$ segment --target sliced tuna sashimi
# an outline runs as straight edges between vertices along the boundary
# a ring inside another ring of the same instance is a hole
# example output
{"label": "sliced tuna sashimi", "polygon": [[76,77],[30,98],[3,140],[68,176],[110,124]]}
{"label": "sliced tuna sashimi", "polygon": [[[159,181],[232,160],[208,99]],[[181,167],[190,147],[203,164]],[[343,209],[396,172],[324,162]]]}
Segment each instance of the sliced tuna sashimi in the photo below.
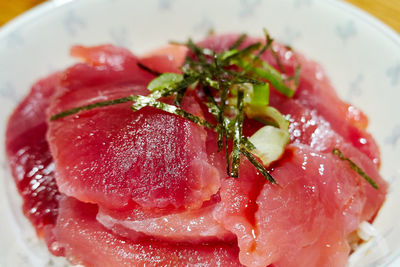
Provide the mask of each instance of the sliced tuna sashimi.
{"label": "sliced tuna sashimi", "polygon": [[112,67],[116,70],[123,70],[128,65],[133,68],[137,68],[136,63],[137,59],[127,48],[119,47],[109,44],[87,47],[79,45],[73,46],[70,51],[71,56],[76,57],[81,59],[85,62],[93,66],[101,66],[106,65]]}
{"label": "sliced tuna sashimi", "polygon": [[125,212],[117,212],[100,208],[96,219],[107,228],[112,230],[116,234],[134,239],[142,236],[141,234],[154,237],[158,239],[170,241],[192,243],[200,243],[208,241],[226,241],[231,242],[235,240],[235,236],[230,232],[223,228],[221,224],[216,221],[213,215],[216,205],[219,201],[219,197],[214,197],[214,199],[206,203],[199,209],[191,210],[187,210],[177,213],[172,213],[168,211],[148,211],[137,208],[131,211]]}
{"label": "sliced tuna sashimi", "polygon": [[45,237],[51,251],[55,254],[60,255],[63,251],[52,250],[50,245],[54,239],[52,231],[57,219],[59,194],[57,185],[54,178],[54,165],[45,136],[46,136],[47,127],[45,111],[54,93],[59,80],[59,73],[56,73],[43,80],[38,81],[32,88],[29,94],[18,106],[11,116],[8,122],[6,136],[6,151],[7,157],[15,182],[23,200],[23,212],[35,227],[38,236]]}
{"label": "sliced tuna sashimi", "polygon": [[[386,184],[380,177],[375,166],[368,163],[370,167],[366,170],[379,184],[380,190],[376,191],[344,162],[331,153],[319,153],[307,146],[292,146],[271,173],[279,185],[264,184],[261,190],[259,184],[254,181],[261,178],[256,172],[246,171],[249,166],[244,162],[241,167],[242,174],[237,181],[227,180],[223,182],[221,190],[221,202],[215,214],[222,224],[237,235],[240,252],[240,261],[247,266],[266,266],[272,263],[276,266],[329,266],[333,263],[337,266],[345,266],[350,249],[347,240],[348,235],[357,228],[361,220],[370,220],[378,210],[383,201],[386,190]],[[351,146],[345,151],[349,154],[351,150],[359,156],[363,154]],[[253,205],[253,217],[249,218],[247,210]],[[370,158],[364,157],[365,162],[370,162]],[[316,252],[310,255],[309,251]],[[364,209],[368,206],[368,212]]]}
{"label": "sliced tuna sashimi", "polygon": [[161,48],[151,52],[140,59],[140,63],[152,70],[162,73],[168,72],[177,73],[181,73],[180,67],[183,65],[188,49],[186,46],[178,45],[170,45]]}
{"label": "sliced tuna sashimi", "polygon": [[58,245],[64,248],[66,256],[72,263],[90,266],[189,266],[241,266],[238,260],[237,254],[238,250],[235,244],[220,243],[199,245],[193,245],[153,241],[149,240],[138,243],[115,235],[100,224],[95,219],[97,211],[96,205],[82,203],[71,198],[64,198],[60,204],[60,215],[57,221],[56,237],[58,241]]}
{"label": "sliced tuna sashimi", "polygon": [[52,100],[51,113],[56,113],[73,108],[105,100],[118,98],[133,94],[147,95],[148,93],[146,86],[155,76],[139,68],[137,64],[139,59],[126,49],[107,45],[93,47],[75,46],[71,48],[71,54],[86,61],[86,63],[78,63],[62,72],[60,85],[57,91],[57,97]]}
{"label": "sliced tuna sashimi", "polygon": [[[147,208],[198,208],[214,194],[218,191],[220,181],[218,172],[208,161],[205,149],[206,131],[201,127],[183,118],[152,108],[145,108],[136,112],[131,111],[128,103],[87,111],[49,123],[48,140],[57,172],[56,178],[60,191],[67,195],[77,197],[80,201],[95,203],[110,209],[126,209],[135,203]],[[111,64],[93,66],[80,64],[68,69],[62,83],[63,87],[57,98],[52,102],[49,113],[51,115],[70,108],[133,94],[147,94],[144,84],[150,81],[137,66],[134,56],[127,56],[124,49],[121,53],[130,59],[121,60],[122,64],[117,67],[114,59]],[[184,100],[189,104],[182,106],[195,114],[201,112],[200,107],[191,101]],[[102,63],[91,49],[87,49],[89,56],[93,57],[97,64]],[[101,87],[91,77],[102,76]],[[111,73],[116,73],[118,79]],[[107,54],[111,50],[107,47]]]}

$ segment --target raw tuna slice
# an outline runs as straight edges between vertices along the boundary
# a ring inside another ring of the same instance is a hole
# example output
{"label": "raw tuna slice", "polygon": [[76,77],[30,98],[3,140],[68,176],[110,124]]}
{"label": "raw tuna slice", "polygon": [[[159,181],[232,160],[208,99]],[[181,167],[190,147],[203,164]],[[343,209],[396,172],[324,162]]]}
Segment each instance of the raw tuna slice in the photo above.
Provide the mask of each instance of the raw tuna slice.
{"label": "raw tuna slice", "polygon": [[[277,266],[333,266],[345,266],[350,249],[347,240],[348,235],[357,228],[361,221],[372,219],[382,203],[386,190],[386,184],[380,177],[375,166],[370,163],[370,159],[364,156],[363,160],[369,163],[369,167],[365,166],[370,176],[377,181],[380,187],[379,191],[375,190],[360,176],[351,169],[347,163],[331,153],[319,153],[307,146],[299,145],[290,147],[281,161],[273,169],[271,173],[279,185],[273,185],[266,183],[260,188],[260,176],[252,169],[247,170],[251,165],[245,160],[241,166],[241,175],[238,180],[228,179],[222,183],[221,194],[221,202],[216,210],[215,215],[225,227],[237,235],[240,252],[240,261],[247,266],[266,266],[270,264]],[[343,153],[363,155],[363,154],[351,146]],[[255,212],[253,216],[249,216],[249,210]],[[357,163],[365,167],[359,159]]]}
{"label": "raw tuna slice", "polygon": [[[23,212],[35,227],[38,236],[45,237],[46,241],[50,244],[53,239],[52,230],[56,221],[58,213],[58,201],[59,195],[57,186],[54,177],[54,167],[45,137],[47,127],[45,111],[54,92],[59,79],[59,74],[53,74],[53,75],[36,83],[32,88],[28,96],[19,105],[10,118],[7,126],[6,137],[6,151],[7,157],[15,182],[23,200]],[[51,251],[56,254],[60,254],[62,251]]]}
{"label": "raw tuna slice", "polygon": [[[292,142],[306,144],[318,151],[329,152],[335,147],[339,147],[345,143],[349,143],[349,145],[354,146],[352,142],[346,138],[340,135],[332,128],[332,124],[316,110],[305,105],[301,99],[286,99],[283,97],[273,93],[272,101],[273,105],[277,106],[282,113],[287,116],[290,122],[289,131]],[[374,154],[379,155],[379,151],[376,150],[375,142],[373,146],[366,145],[363,150],[371,152],[365,153],[367,155]],[[365,138],[371,139],[369,134],[365,132]],[[370,158],[371,163],[375,162]]]}
{"label": "raw tuna slice", "polygon": [[[198,208],[219,190],[220,180],[218,171],[209,163],[205,149],[206,131],[201,127],[183,118],[149,107],[136,112],[131,111],[129,102],[84,112],[57,120],[49,123],[48,140],[55,162],[57,183],[61,192],[69,196],[73,196],[84,202],[96,203],[110,209],[127,209],[135,203],[145,208]],[[122,50],[123,60],[109,60],[101,61],[102,56],[97,56],[99,48],[94,48],[95,52],[87,47],[88,55],[95,65],[79,64],[67,70],[62,81],[63,87],[49,109],[50,115],[75,107],[134,94],[148,94],[144,85],[150,81],[149,75],[137,67],[135,58]],[[195,114],[201,113],[200,107],[186,96],[183,108]],[[106,53],[118,53],[119,49],[113,50],[108,47]],[[101,85],[92,77],[101,77]],[[116,62],[122,62],[119,66]]]}
{"label": "raw tuna slice", "polygon": [[279,105],[281,111],[290,117],[290,125],[289,129],[292,143],[297,144],[304,144],[318,152],[331,153],[334,148],[339,148],[343,153],[360,167],[368,174],[379,179],[377,180],[381,185],[380,192],[378,195],[375,189],[370,185],[364,186],[368,196],[367,202],[364,206],[363,218],[371,219],[379,208],[386,195],[381,193],[386,191],[387,184],[383,182],[378,173],[378,169],[374,163],[368,155],[375,154],[380,154],[374,150],[377,146],[365,146],[363,150],[372,149],[372,153],[364,153],[354,147],[352,142],[349,142],[331,128],[331,124],[327,121],[314,110],[307,109],[298,99],[294,99],[280,102]]}
{"label": "raw tuna slice", "polygon": [[143,234],[149,236],[168,241],[194,243],[201,243],[207,241],[234,241],[236,236],[224,229],[215,219],[213,215],[216,205],[220,200],[218,196],[207,202],[199,209],[191,210],[187,210],[177,213],[172,213],[168,211],[148,211],[137,208],[127,212],[117,212],[100,208],[96,219],[107,228],[112,229],[114,233],[133,239],[139,237]]}
{"label": "raw tuna slice", "polygon": [[100,224],[95,219],[97,211],[96,205],[90,204],[85,204],[71,198],[64,198],[60,204],[60,215],[57,221],[57,229],[55,231],[59,246],[64,248],[66,256],[72,263],[88,266],[102,266],[106,267],[117,266],[221,266],[241,266],[237,256],[238,250],[236,245],[227,243],[218,243],[199,245],[193,245],[178,243],[173,243],[154,241],[149,240],[138,243],[115,235]]}
{"label": "raw tuna slice", "polygon": [[162,73],[169,72],[177,73],[181,73],[180,67],[183,65],[188,49],[186,46],[178,45],[168,45],[168,46],[152,51],[148,54],[141,58],[140,59],[140,63],[152,70]]}
{"label": "raw tuna slice", "polygon": [[294,98],[308,108],[317,110],[318,114],[322,115],[330,124],[333,130],[339,134],[354,146],[365,154],[378,166],[380,157],[378,147],[371,135],[365,131],[368,124],[368,119],[359,109],[340,100],[321,66],[314,62],[307,59],[300,54],[296,54],[296,56],[303,67],[299,87]]}
{"label": "raw tuna slice", "polygon": [[[333,130],[332,125],[314,109],[306,108],[301,99],[282,100],[282,97],[275,96],[272,101],[279,107],[281,112],[289,117],[290,123],[289,130],[291,137],[292,143],[298,143],[305,144],[320,152],[331,153],[334,148],[338,148],[343,152],[345,156],[349,158],[365,171],[367,174],[371,173],[379,177],[379,180],[382,184],[381,192],[386,192],[387,184],[382,181],[378,173],[377,162],[375,158],[379,159],[379,151],[377,146],[371,135],[365,132],[363,133],[364,143],[362,149],[358,146],[354,146],[354,140],[350,141]],[[376,194],[376,190],[368,185],[365,190],[369,191],[368,196],[368,201],[374,202],[374,204],[369,203],[365,204],[364,208],[366,214],[365,218],[372,218],[381,204],[384,200],[386,194]],[[348,127],[360,133],[357,127]]]}
{"label": "raw tuna slice", "polygon": [[86,61],[88,63],[79,63],[65,70],[62,74],[59,88],[57,90],[58,97],[52,100],[52,112],[57,113],[72,108],[110,99],[118,98],[133,94],[148,95],[147,85],[155,76],[139,68],[137,64],[139,60],[133,55],[128,50],[110,45],[104,45],[102,46],[90,47],[76,46],[72,47],[71,54]]}
{"label": "raw tuna slice", "polygon": [[107,65],[112,67],[117,70],[122,70],[127,64],[132,63],[131,67],[137,68],[136,63],[137,59],[128,49],[108,44],[103,45],[87,47],[79,45],[73,46],[70,51],[71,56],[76,57],[81,59],[85,62],[93,66],[98,66]]}
{"label": "raw tuna slice", "polygon": [[[320,65],[307,59],[302,55],[293,51],[278,43],[274,43],[273,47],[280,60],[280,67],[270,51],[263,54],[262,58],[278,69],[282,68],[283,72],[290,76],[294,74],[296,66],[301,65],[300,83],[293,98],[303,104],[307,109],[314,110],[328,122],[329,122],[333,130],[340,134],[343,138],[365,154],[377,165],[379,165],[379,150],[373,138],[365,130],[368,124],[367,117],[357,108],[346,103],[339,99],[335,91],[325,73]],[[219,35],[210,37],[200,43],[201,46],[221,51],[228,49],[237,39],[239,35]],[[280,104],[289,99],[272,90],[270,98],[271,105],[276,107],[280,110]],[[248,38],[243,42],[242,47],[261,40],[262,39]]]}

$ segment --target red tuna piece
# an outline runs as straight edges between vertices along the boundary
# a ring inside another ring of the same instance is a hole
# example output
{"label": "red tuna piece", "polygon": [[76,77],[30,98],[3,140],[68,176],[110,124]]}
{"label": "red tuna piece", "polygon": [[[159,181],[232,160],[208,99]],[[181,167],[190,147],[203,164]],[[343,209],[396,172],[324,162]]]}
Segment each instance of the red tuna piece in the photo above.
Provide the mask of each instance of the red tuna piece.
{"label": "red tuna piece", "polygon": [[124,212],[107,210],[101,207],[97,216],[97,220],[107,228],[112,230],[116,234],[134,239],[143,235],[151,236],[155,238],[168,241],[194,243],[200,243],[214,241],[232,241],[236,238],[232,233],[224,229],[221,224],[216,221],[213,214],[215,210],[216,205],[220,200],[217,194],[211,201],[205,202],[203,206],[199,209],[191,210],[185,210],[177,213],[163,210],[156,210],[146,211],[138,207],[130,211]]}
{"label": "red tuna piece", "polygon": [[178,45],[169,45],[153,51],[152,51],[140,59],[140,63],[141,63],[152,70],[163,73],[168,72],[181,73],[180,68],[183,65],[188,49],[186,46]]}
{"label": "red tuna piece", "polygon": [[58,241],[58,245],[64,248],[66,256],[73,264],[83,264],[87,266],[241,266],[237,257],[238,250],[236,245],[224,243],[216,243],[200,245],[193,245],[181,243],[172,243],[149,240],[144,240],[140,243],[117,236],[97,222],[95,218],[97,211],[96,205],[82,203],[71,198],[65,198],[60,203],[60,215],[57,221],[56,237]]}
{"label": "red tuna piece", "polygon": [[[57,183],[61,192],[85,202],[96,203],[110,209],[124,209],[136,203],[146,208],[179,208],[183,207],[198,208],[202,206],[203,201],[209,200],[211,196],[217,192],[220,184],[218,171],[208,161],[205,149],[206,131],[201,127],[183,118],[152,108],[145,108],[136,112],[131,111],[129,104],[121,104],[92,110],[50,122],[48,136],[48,140],[57,171]],[[133,94],[148,94],[143,84],[149,83],[148,76],[133,63],[134,57],[130,56],[118,67],[109,65],[93,66],[80,64],[67,70],[62,83],[63,87],[57,98],[52,103],[49,114],[53,115],[66,109]],[[184,109],[195,114],[201,113],[201,108],[188,97],[185,97]],[[113,77],[110,81],[103,77],[101,87],[91,78],[103,75],[104,72]],[[114,77],[111,73],[116,73],[120,80]]]}
{"label": "red tuna piece", "polygon": [[[240,251],[240,261],[247,266],[266,266],[270,264],[277,266],[329,266],[333,263],[337,266],[345,266],[350,249],[347,240],[348,235],[357,228],[360,221],[372,219],[383,202],[386,191],[386,184],[380,177],[375,165],[370,163],[370,159],[350,145],[344,150],[347,155],[364,155],[356,163],[364,167],[370,176],[377,181],[380,187],[379,191],[375,190],[359,175],[350,168],[347,162],[341,160],[331,153],[319,153],[307,146],[291,146],[277,166],[273,167],[271,174],[277,180],[278,185],[266,183],[260,188],[258,181],[262,178],[246,160],[241,165],[242,176],[236,181],[228,179],[223,182],[221,189],[221,202],[216,214],[218,220],[229,230],[237,234]],[[253,211],[253,216],[249,217],[249,210]],[[365,166],[361,161],[368,163],[370,167]]]}
{"label": "red tuna piece", "polygon": [[[38,81],[32,88],[29,94],[18,106],[11,116],[8,123],[6,133],[6,151],[7,157],[15,182],[23,200],[23,211],[35,228],[38,236],[44,236],[49,245],[53,241],[52,231],[58,215],[58,206],[59,192],[54,177],[54,166],[45,136],[46,136],[47,127],[45,110],[48,106],[59,80],[59,74],[57,73],[45,79]],[[61,251],[53,251],[53,253],[59,255]]]}

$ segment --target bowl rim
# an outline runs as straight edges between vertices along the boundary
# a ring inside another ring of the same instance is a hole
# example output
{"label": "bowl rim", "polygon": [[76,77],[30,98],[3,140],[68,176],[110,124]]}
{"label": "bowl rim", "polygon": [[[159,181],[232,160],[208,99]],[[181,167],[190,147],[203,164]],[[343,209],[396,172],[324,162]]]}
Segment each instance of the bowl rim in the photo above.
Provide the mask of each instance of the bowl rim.
{"label": "bowl rim", "polygon": [[[0,41],[6,38],[14,32],[24,27],[28,23],[32,22],[34,20],[39,20],[46,15],[55,10],[60,8],[64,8],[71,5],[76,5],[83,4],[78,1],[72,0],[52,0],[45,2],[18,16],[4,25],[0,29]],[[384,35],[388,39],[381,41],[384,42],[389,40],[393,43],[400,49],[400,33],[398,33],[392,28],[377,18],[356,6],[342,0],[327,0],[324,4],[333,8],[340,10],[339,12],[346,13],[367,24],[372,28]],[[400,258],[400,254],[392,256],[394,257],[386,263],[388,266]],[[97,0],[87,0],[85,4],[92,4]]]}
{"label": "bowl rim", "polygon": [[[79,3],[81,1],[75,0],[50,0],[40,4],[25,12],[19,15],[5,24],[0,28],[0,39],[7,37],[11,33],[21,27],[25,24],[35,19],[40,19],[44,15],[49,12],[56,9],[67,6],[67,5]],[[362,20],[377,30],[386,35],[389,39],[395,43],[400,47],[400,33],[398,33],[391,27],[376,17],[360,8],[343,0],[326,0],[326,3],[334,8],[337,8],[344,12],[350,13],[352,15]],[[90,1],[94,2],[96,0],[86,0],[86,2]]]}

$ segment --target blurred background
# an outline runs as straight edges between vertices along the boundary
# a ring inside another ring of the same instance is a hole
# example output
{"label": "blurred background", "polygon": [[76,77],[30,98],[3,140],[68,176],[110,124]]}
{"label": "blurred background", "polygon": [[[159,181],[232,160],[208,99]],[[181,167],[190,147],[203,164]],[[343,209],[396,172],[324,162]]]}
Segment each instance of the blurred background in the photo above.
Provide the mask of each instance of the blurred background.
{"label": "blurred background", "polygon": [[[371,14],[385,23],[399,33],[400,33],[400,0],[342,0],[356,6]],[[47,0],[0,0],[0,27],[6,23],[10,20],[33,7]]]}

